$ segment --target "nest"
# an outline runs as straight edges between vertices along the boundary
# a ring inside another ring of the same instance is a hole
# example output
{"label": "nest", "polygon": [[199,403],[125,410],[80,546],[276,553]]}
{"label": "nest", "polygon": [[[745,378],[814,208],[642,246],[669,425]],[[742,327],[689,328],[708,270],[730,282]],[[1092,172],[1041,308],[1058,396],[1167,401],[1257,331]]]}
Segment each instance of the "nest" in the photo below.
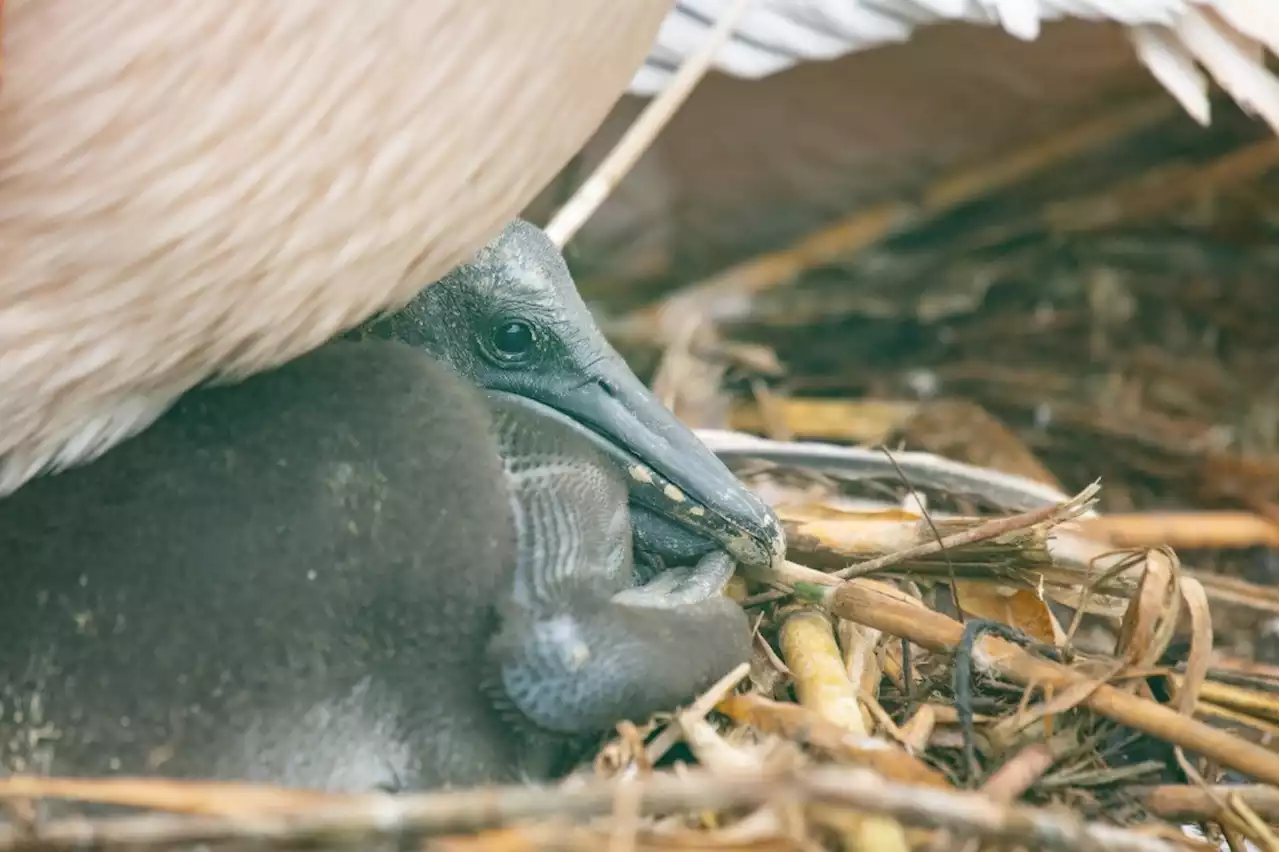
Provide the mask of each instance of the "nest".
{"label": "nest", "polygon": [[[20,850],[250,848],[505,850],[579,849],[682,850],[852,849],[857,850],[1017,848],[1139,850],[1218,847],[1186,839],[1181,826],[1189,821],[1266,849],[1277,817],[1277,762],[1273,747],[1277,709],[1275,670],[1215,655],[1210,591],[1166,548],[1099,551],[1082,567],[1053,546],[1062,538],[1089,541],[1096,533],[1081,519],[1097,499],[1096,484],[1057,506],[991,519],[845,510],[812,498],[780,510],[797,545],[794,558],[817,564],[859,548],[858,561],[833,574],[789,562],[762,592],[742,583],[731,589],[757,617],[755,657],[693,704],[642,729],[623,724],[590,764],[557,786],[501,788],[410,796],[330,794],[239,785],[133,779],[96,780],[12,778],[0,783],[16,827],[0,832],[0,848]],[[45,796],[130,806],[171,813],[40,823],[31,806]],[[1118,630],[1109,653],[1078,640],[1087,613],[1107,621],[1119,606]],[[1063,628],[1057,601],[1072,603],[1076,616]],[[1171,652],[1185,621],[1185,650]]]}
{"label": "nest", "polygon": [[[819,473],[785,461],[739,465],[739,475],[776,506],[788,529],[791,561],[774,576],[737,581],[731,590],[754,616],[755,658],[689,706],[641,728],[622,724],[590,763],[559,784],[413,795],[338,795],[230,784],[23,778],[0,780],[12,827],[0,827],[0,850],[381,848],[451,850],[1060,850],[1275,849],[1280,777],[1275,622],[1277,309],[1275,138],[1229,117],[1205,133],[1159,111],[1108,116],[981,168],[945,178],[916,198],[878,208],[639,308],[615,299],[615,339],[688,423],[766,435],[784,449],[803,439],[868,446],[887,461],[876,474]],[[99,820],[39,823],[33,804],[44,796],[117,804],[145,812]],[[1015,512],[997,473],[1068,495],[1039,508]],[[921,477],[928,453],[970,463],[964,493]]]}

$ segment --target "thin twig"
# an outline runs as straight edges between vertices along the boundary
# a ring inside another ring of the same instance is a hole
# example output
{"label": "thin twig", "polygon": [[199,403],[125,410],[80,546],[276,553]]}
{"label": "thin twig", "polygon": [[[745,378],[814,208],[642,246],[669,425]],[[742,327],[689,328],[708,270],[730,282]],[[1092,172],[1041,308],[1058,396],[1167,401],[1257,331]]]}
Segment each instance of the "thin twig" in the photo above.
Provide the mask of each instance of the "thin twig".
{"label": "thin twig", "polygon": [[926,508],[926,503],[923,496],[918,493],[894,457],[888,447],[880,446],[880,450],[893,466],[899,477],[900,481],[907,489],[908,495],[916,504],[919,508],[922,519],[926,522],[933,536],[934,540],[930,543],[935,545],[944,558],[953,595],[955,596],[958,612],[962,621],[966,618],[965,610],[960,606],[959,589],[954,565],[951,560],[947,548],[930,512]]}
{"label": "thin twig", "polygon": [[735,0],[722,14],[697,51],[685,61],[664,90],[652,100],[606,157],[563,207],[557,212],[544,230],[557,246],[563,248],[604,201],[652,143],[708,70],[717,50],[732,32],[734,26],[750,4],[751,0]]}

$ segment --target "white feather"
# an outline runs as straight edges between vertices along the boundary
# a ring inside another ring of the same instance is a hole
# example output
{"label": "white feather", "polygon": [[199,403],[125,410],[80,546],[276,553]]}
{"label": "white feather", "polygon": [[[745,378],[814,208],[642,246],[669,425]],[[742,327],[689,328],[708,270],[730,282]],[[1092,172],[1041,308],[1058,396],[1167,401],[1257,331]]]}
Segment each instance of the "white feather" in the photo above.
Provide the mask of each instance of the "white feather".
{"label": "white feather", "polygon": [[1140,60],[1195,120],[1206,125],[1210,122],[1210,107],[1208,97],[1208,82],[1189,55],[1169,29],[1159,26],[1142,25],[1132,28],[1130,34]]}
{"label": "white feather", "polygon": [[1195,58],[1229,95],[1233,97],[1242,108],[1263,118],[1275,129],[1280,121],[1280,80],[1270,73],[1266,73],[1263,50],[1260,44],[1238,32],[1231,32],[1222,18],[1208,16],[1199,10],[1193,9],[1181,19],[1177,28],[1178,37]]}
{"label": "white feather", "polygon": [[1035,0],[987,0],[988,7],[1004,30],[1018,38],[1028,41],[1034,40],[1039,36],[1041,19],[1046,10]]}
{"label": "white feather", "polygon": [[[760,78],[808,61],[831,59],[879,45],[907,40],[916,27],[949,20],[999,26],[1020,40],[1036,40],[1043,22],[1066,18],[1113,21],[1128,26],[1138,57],[1151,73],[1196,120],[1208,123],[1210,78],[1247,109],[1280,130],[1280,82],[1266,64],[1266,50],[1276,54],[1280,40],[1280,10],[1275,0],[755,0],[715,59],[714,67],[735,77]],[[654,95],[670,80],[672,69],[698,48],[729,0],[680,0],[664,23],[648,63],[632,80],[631,92]]]}
{"label": "white feather", "polygon": [[1223,19],[1227,24],[1247,37],[1263,45],[1273,53],[1280,52],[1280,5],[1273,0],[1217,0],[1212,7]]}

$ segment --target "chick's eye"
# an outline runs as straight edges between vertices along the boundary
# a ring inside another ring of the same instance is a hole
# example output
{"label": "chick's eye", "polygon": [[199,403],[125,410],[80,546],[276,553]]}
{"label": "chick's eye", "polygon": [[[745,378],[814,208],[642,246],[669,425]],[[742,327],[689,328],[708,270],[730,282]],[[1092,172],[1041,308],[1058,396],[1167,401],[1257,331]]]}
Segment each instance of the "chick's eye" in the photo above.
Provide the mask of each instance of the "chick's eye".
{"label": "chick's eye", "polygon": [[493,330],[492,339],[494,349],[502,356],[509,358],[517,358],[527,354],[534,349],[535,335],[533,328],[528,323],[517,320],[510,320],[499,325]]}

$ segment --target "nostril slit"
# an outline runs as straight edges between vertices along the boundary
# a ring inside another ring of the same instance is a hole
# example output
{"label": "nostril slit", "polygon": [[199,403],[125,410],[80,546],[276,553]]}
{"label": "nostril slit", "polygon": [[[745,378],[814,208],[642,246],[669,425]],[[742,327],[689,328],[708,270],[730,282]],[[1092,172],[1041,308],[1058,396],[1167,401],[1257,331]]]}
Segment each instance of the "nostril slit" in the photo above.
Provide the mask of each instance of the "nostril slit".
{"label": "nostril slit", "polygon": [[597,385],[608,395],[613,398],[617,398],[618,394],[617,388],[608,380],[602,378],[596,380]]}

